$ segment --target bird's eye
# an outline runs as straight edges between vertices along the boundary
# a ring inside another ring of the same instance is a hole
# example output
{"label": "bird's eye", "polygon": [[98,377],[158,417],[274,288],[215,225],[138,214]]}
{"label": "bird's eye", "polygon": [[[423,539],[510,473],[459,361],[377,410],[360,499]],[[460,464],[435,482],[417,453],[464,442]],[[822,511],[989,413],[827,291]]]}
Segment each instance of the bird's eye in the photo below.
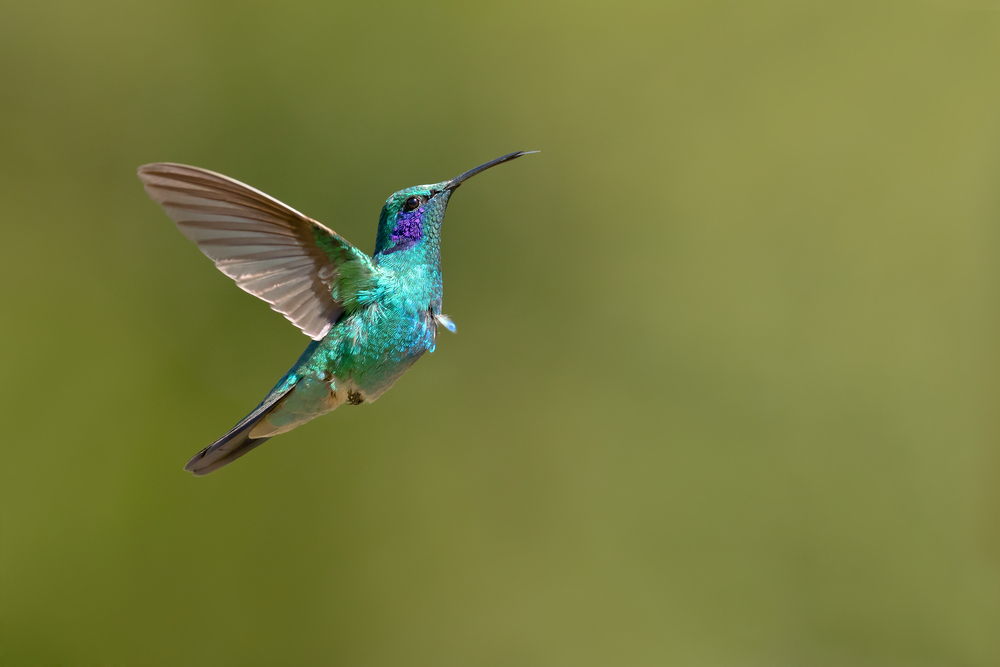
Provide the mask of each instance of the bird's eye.
{"label": "bird's eye", "polygon": [[404,211],[411,211],[415,209],[420,205],[421,201],[419,197],[415,196],[411,196],[406,199],[404,206]]}

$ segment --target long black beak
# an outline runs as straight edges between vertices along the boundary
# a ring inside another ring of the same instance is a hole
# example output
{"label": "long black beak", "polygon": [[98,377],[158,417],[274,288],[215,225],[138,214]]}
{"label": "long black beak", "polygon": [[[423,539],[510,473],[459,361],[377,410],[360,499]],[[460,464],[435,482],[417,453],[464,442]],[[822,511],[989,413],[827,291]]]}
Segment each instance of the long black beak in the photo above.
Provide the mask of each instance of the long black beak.
{"label": "long black beak", "polygon": [[447,182],[443,189],[453,191],[466,180],[479,173],[500,164],[517,158],[527,154],[540,152],[538,151],[520,151],[511,153],[495,159],[463,173]]}

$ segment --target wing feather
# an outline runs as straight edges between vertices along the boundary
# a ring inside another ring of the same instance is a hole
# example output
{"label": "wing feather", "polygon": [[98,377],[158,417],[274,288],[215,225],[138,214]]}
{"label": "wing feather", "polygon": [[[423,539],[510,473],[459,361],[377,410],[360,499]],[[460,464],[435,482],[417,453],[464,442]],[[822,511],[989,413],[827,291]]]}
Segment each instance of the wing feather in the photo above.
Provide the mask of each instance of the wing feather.
{"label": "wing feather", "polygon": [[231,178],[200,168],[170,163],[155,163],[140,167],[138,173],[150,198],[160,204],[182,233],[190,240],[241,288],[265,301],[313,339],[321,339],[344,310],[343,304],[334,299],[331,287],[337,284],[343,264],[356,261],[364,273],[376,271],[367,256],[331,230],[268,195]]}

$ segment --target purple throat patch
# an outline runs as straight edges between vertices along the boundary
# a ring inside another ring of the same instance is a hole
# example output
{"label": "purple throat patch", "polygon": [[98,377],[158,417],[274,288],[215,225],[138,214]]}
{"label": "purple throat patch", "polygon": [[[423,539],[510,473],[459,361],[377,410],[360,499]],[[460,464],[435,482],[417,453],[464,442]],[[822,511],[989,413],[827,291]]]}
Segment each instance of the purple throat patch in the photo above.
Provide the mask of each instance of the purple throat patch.
{"label": "purple throat patch", "polygon": [[401,249],[399,246],[408,247],[419,241],[422,237],[422,218],[425,208],[421,207],[413,211],[403,213],[399,218],[391,234],[391,239],[396,247],[396,249]]}

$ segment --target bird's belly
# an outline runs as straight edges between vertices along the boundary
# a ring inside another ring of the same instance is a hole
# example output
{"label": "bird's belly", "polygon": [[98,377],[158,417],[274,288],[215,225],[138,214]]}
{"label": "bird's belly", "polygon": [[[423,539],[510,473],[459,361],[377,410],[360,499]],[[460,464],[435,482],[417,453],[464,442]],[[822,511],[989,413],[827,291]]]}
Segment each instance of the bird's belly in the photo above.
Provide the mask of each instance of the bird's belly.
{"label": "bird's belly", "polygon": [[433,348],[436,328],[428,326],[426,317],[418,316],[383,317],[372,323],[371,318],[357,315],[347,319],[339,333],[339,342],[331,347],[338,352],[331,369],[336,389],[348,391],[348,402],[355,403],[374,401],[394,384],[397,379],[427,351]]}

